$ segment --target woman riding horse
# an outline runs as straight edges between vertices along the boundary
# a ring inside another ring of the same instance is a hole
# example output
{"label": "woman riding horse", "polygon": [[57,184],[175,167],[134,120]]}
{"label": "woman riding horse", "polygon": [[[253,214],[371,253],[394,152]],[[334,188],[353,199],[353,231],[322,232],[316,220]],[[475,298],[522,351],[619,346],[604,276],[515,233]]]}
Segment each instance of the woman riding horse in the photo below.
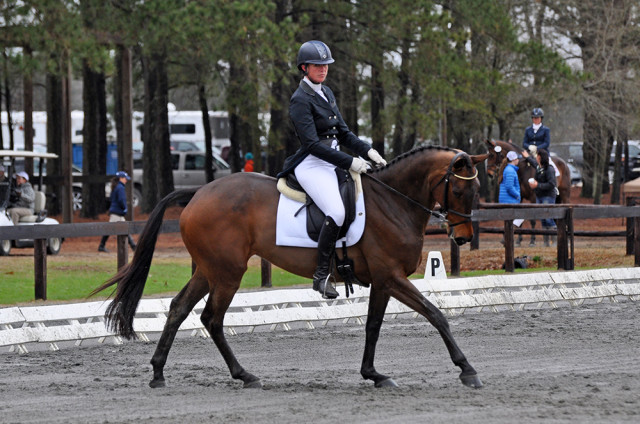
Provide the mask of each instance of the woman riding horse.
{"label": "woman riding horse", "polygon": [[[150,387],[165,386],[163,371],[170,348],[181,324],[200,300],[208,294],[201,319],[227,364],[233,378],[243,380],[245,387],[261,387],[260,379],[242,368],[232,351],[223,332],[224,317],[239,287],[249,259],[256,254],[287,271],[308,278],[313,275],[317,262],[317,249],[281,246],[276,245],[276,218],[279,196],[274,178],[256,173],[236,173],[212,182],[199,189],[181,190],[168,195],[153,210],[141,235],[132,261],[93,293],[117,284],[115,296],[106,313],[107,324],[125,338],[135,338],[134,316],[144,288],[165,209],[171,202],[192,198],[180,215],[180,227],[183,240],[196,266],[193,276],[172,302],[165,326],[152,359],[154,375]],[[486,159],[487,155],[470,156],[463,152],[446,148],[422,147],[398,157],[385,167],[364,175],[362,186],[367,219],[361,238],[356,244],[347,248],[348,255],[354,262],[354,272],[357,280],[371,285],[364,352],[361,369],[362,376],[373,381],[376,387],[397,386],[391,378],[377,372],[374,366],[375,350],[388,301],[393,297],[425,317],[436,328],[443,339],[453,363],[461,369],[460,380],[467,386],[479,388],[482,383],[453,338],[446,317],[407,279],[421,263],[426,226],[437,202],[449,226],[449,236],[459,245],[469,242],[473,236],[471,221],[472,206],[479,187],[475,164]]]}
{"label": "woman riding horse", "polygon": [[336,167],[362,173],[367,171],[368,165],[364,160],[340,151],[341,144],[356,153],[369,158],[382,167],[387,164],[378,152],[351,132],[341,115],[333,92],[323,83],[327,77],[329,64],[334,62],[329,47],[321,41],[313,40],[305,43],[300,47],[297,57],[297,66],[304,76],[290,100],[289,113],[301,146],[297,152],[285,160],[284,169],[277,177],[284,177],[293,172],[301,186],[325,215],[325,219],[318,237],[318,263],[313,278],[313,289],[320,292],[324,298],[332,299],[337,297],[338,293],[329,280],[331,276],[330,264],[341,227],[345,220],[345,209],[339,191]]}

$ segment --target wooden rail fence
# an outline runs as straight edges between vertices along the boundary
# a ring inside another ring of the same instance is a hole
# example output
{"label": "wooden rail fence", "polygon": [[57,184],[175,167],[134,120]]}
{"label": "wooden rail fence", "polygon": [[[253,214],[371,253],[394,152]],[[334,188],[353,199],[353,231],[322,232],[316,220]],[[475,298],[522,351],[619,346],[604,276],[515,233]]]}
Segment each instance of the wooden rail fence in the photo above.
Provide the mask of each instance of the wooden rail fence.
{"label": "wooden rail fence", "polygon": [[[574,220],[609,218],[627,218],[627,252],[634,252],[634,266],[640,267],[640,218],[640,206],[598,206],[565,204],[561,205],[503,204],[481,203],[478,209],[473,210],[472,219],[476,236],[472,242],[472,248],[478,248],[480,229],[479,223],[485,221],[504,221],[505,255],[505,272],[514,272],[514,233],[523,232],[539,234],[549,234],[549,230],[514,230],[513,219],[538,220],[544,218],[556,219],[557,226],[557,257],[559,270],[574,270],[574,237],[579,234],[573,230]],[[117,259],[118,269],[128,263],[128,253],[127,234],[140,234],[147,221],[128,222],[107,223],[102,222],[50,225],[10,226],[0,227],[0,240],[34,239],[34,265],[35,299],[46,299],[47,264],[46,247],[46,240],[53,237],[67,238],[112,235],[117,236]],[[456,276],[460,276],[460,253],[458,247],[452,240],[450,274]],[[179,232],[179,220],[165,220],[159,233],[168,233]],[[263,286],[268,288],[271,284],[271,276],[270,264],[263,260],[262,264]],[[439,228],[428,232],[445,232]],[[617,233],[611,236],[623,234]]]}

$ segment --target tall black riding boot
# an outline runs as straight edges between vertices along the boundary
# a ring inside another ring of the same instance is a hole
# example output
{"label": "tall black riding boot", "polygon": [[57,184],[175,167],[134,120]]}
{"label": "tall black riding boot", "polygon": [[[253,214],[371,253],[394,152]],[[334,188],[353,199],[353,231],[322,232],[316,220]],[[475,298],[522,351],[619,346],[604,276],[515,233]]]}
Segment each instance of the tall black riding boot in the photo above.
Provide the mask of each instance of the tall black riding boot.
{"label": "tall black riding boot", "polygon": [[329,280],[331,275],[331,260],[335,249],[335,245],[340,228],[331,217],[326,217],[319,235],[318,246],[318,264],[315,272],[313,276],[313,289],[320,292],[324,298],[331,299],[338,297],[338,293]]}

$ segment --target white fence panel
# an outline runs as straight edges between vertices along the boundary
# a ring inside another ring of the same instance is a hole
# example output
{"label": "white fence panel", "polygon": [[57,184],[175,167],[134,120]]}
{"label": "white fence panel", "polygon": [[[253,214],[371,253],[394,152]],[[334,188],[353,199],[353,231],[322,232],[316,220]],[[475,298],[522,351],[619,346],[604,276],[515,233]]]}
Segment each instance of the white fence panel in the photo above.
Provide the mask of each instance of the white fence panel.
{"label": "white fence panel", "polygon": [[[468,310],[482,311],[487,308],[493,311],[548,307],[554,308],[561,304],[576,306],[588,300],[599,302],[607,300],[615,303],[620,296],[635,301],[640,297],[640,268],[617,268],[585,271],[497,275],[470,278],[413,280],[417,288],[444,313],[451,315],[463,313]],[[236,295],[225,318],[225,331],[233,335],[240,329],[250,332],[267,325],[269,330],[289,330],[293,324],[302,324],[309,329],[335,321],[365,323],[368,307],[368,289],[355,288],[355,293],[346,298],[343,285],[338,288],[341,296],[333,300],[323,300],[312,289],[290,289],[244,292]],[[0,347],[27,354],[29,344],[38,343],[48,344],[50,349],[58,350],[57,343],[73,341],[77,345],[86,340],[104,341],[111,338],[114,343],[122,343],[121,339],[106,328],[103,317],[109,302],[86,302],[88,303],[27,307],[13,307],[0,309]],[[142,340],[149,340],[148,334],[162,332],[172,299],[142,299],[139,304],[134,322],[134,328]],[[191,331],[192,335],[209,336],[198,316],[206,304],[203,298],[179,328],[184,331]],[[416,313],[392,298],[387,309],[387,318],[394,318],[401,314]]]}

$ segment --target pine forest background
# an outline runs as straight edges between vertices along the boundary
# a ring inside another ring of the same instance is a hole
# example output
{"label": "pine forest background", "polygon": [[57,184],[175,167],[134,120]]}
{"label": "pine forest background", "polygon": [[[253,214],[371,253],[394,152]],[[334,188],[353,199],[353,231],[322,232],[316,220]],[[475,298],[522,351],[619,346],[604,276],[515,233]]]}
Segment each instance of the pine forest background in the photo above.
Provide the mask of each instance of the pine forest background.
{"label": "pine forest background", "polygon": [[[60,148],[61,93],[68,88],[72,109],[84,110],[84,174],[105,175],[107,115],[117,116],[120,55],[130,53],[133,72],[133,109],[145,112],[145,187],[143,211],[150,211],[159,199],[173,190],[167,112],[169,101],[180,110],[224,110],[229,114],[231,147],[229,161],[234,171],[242,169],[242,152],[257,152],[255,170],[274,176],[281,169],[284,159],[299,147],[288,118],[288,102],[301,77],[294,63],[300,44],[314,38],[328,43],[335,59],[326,82],[335,92],[343,116],[354,133],[369,139],[388,160],[421,144],[437,144],[458,148],[474,154],[487,151],[483,139],[511,139],[520,145],[532,107],[545,109],[545,124],[552,128],[552,143],[577,140],[584,141],[585,179],[581,194],[599,203],[601,194],[612,189],[612,201],[619,201],[619,183],[609,186],[607,178],[608,160],[614,141],[618,139],[616,157],[621,161],[627,139],[640,139],[640,5],[637,0],[339,0],[7,0],[0,3],[1,76],[2,110],[24,110],[25,89],[33,94],[31,109],[48,111],[47,150],[56,153]],[[99,199],[105,184],[86,183],[83,215],[91,217],[104,211],[89,199]],[[11,141],[4,139],[0,148],[9,148]]]}

